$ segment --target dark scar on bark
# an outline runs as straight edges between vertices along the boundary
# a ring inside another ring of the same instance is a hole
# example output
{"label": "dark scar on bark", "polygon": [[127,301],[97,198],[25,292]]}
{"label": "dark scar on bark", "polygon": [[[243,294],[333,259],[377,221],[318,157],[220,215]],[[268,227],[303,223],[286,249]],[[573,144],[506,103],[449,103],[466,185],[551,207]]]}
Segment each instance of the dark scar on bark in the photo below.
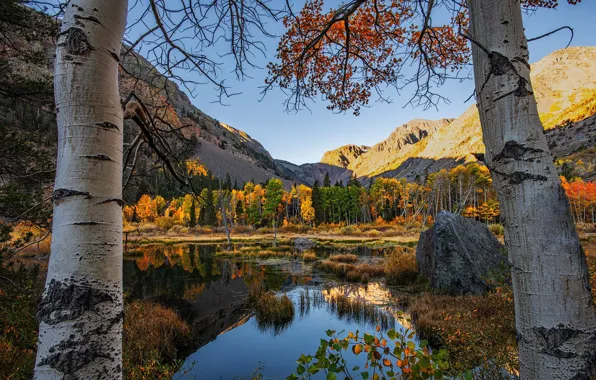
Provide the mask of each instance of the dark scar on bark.
{"label": "dark scar on bark", "polygon": [[[77,335],[71,334],[68,338],[53,346],[47,351],[51,354],[41,359],[40,364],[49,366],[59,371],[64,375],[62,379],[78,379],[76,372],[90,363],[99,358],[104,358],[113,361],[117,358],[111,351],[115,351],[94,340],[98,337],[109,333],[115,325],[122,323],[124,316],[121,304],[120,307],[121,311],[112,318],[106,319],[97,327]],[[82,321],[74,324],[75,328],[82,330],[85,324]],[[117,376],[121,371],[121,367],[117,366],[113,371]],[[108,369],[104,368],[102,371],[102,375],[110,377],[107,373]]]}
{"label": "dark scar on bark", "polygon": [[97,154],[93,155],[85,155],[81,156],[90,159],[98,160],[103,161],[113,161],[109,156],[102,154]]}
{"label": "dark scar on bark", "polygon": [[66,35],[65,41],[57,45],[62,46],[66,48],[67,52],[74,55],[81,55],[86,53],[93,49],[93,48],[88,41],[87,36],[80,28],[72,27],[61,33],[61,35]]}
{"label": "dark scar on bark", "polygon": [[492,173],[493,172],[504,177],[509,180],[509,183],[515,185],[520,184],[528,180],[539,181],[547,181],[548,179],[546,176],[534,174],[518,171],[516,171],[510,174],[499,171],[495,169],[492,169]]}
{"label": "dark scar on bark", "polygon": [[92,343],[88,342],[89,336],[82,336],[80,340],[68,339],[59,343],[55,348],[59,350],[41,359],[40,365],[46,365],[64,374],[64,378],[75,379],[79,377],[74,375],[75,372],[84,367],[98,358],[114,359],[113,356],[98,343]]}
{"label": "dark scar on bark", "polygon": [[110,52],[110,55],[118,62],[120,62],[120,58],[119,55],[114,52]]}
{"label": "dark scar on bark", "polygon": [[54,325],[67,320],[74,320],[85,312],[94,310],[97,305],[106,302],[114,302],[114,298],[110,293],[95,287],[85,281],[69,281],[68,283],[52,279],[42,297],[37,314],[37,319],[50,325]]}
{"label": "dark scar on bark", "polygon": [[559,347],[566,342],[580,335],[580,331],[566,327],[562,323],[556,327],[551,328],[539,327],[532,328],[533,333],[541,340],[544,346],[542,353],[559,358],[570,358],[577,357],[577,353],[563,350]]}
{"label": "dark scar on bark", "polygon": [[102,25],[98,18],[94,16],[86,16],[74,15],[74,18],[77,19],[90,21],[96,23],[100,25]]}
{"label": "dark scar on bark", "polygon": [[88,199],[89,198],[91,198],[90,193],[76,190],[68,189],[64,189],[60,188],[53,191],[52,200],[53,202],[57,202],[65,198],[75,196],[83,196]]}
{"label": "dark scar on bark", "polygon": [[119,130],[119,127],[116,125],[110,122],[101,122],[99,123],[95,123],[95,125],[106,129],[112,129]]}
{"label": "dark scar on bark", "polygon": [[489,54],[490,66],[490,73],[498,76],[503,75],[507,73],[512,70],[516,71],[515,70],[514,66],[508,58],[497,52],[493,51]]}
{"label": "dark scar on bark", "polygon": [[524,59],[520,57],[515,57],[510,60],[503,55],[495,51],[489,52],[489,66],[490,66],[488,75],[485,81],[481,87],[480,93],[482,93],[484,88],[492,75],[500,76],[508,73],[511,71],[518,77],[516,89],[499,96],[492,100],[493,103],[506,97],[513,94],[517,97],[525,97],[534,93],[527,88],[528,81],[517,72],[512,62],[520,62],[529,68],[529,63]]}
{"label": "dark scar on bark", "polygon": [[99,225],[100,223],[92,221],[85,221],[81,222],[74,222],[73,225]]}
{"label": "dark scar on bark", "polygon": [[511,140],[505,143],[503,150],[494,157],[493,161],[497,162],[506,159],[512,159],[520,162],[527,153],[543,153],[542,150],[524,146],[515,141]]}

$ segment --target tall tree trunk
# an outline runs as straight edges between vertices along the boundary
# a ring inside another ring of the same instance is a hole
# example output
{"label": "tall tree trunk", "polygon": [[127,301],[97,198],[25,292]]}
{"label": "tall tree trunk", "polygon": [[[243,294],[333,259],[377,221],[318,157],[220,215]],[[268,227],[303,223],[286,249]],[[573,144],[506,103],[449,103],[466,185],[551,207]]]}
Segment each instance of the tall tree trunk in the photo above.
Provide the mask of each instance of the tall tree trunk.
{"label": "tall tree trunk", "polygon": [[585,379],[596,372],[596,325],[586,261],[572,217],[568,200],[562,187],[547,144],[530,81],[530,66],[528,62],[528,47],[522,23],[520,0],[468,0],[471,19],[471,36],[477,43],[473,44],[473,59],[478,106],[486,151],[487,164],[491,171],[499,199],[509,257],[511,264],[522,379]]}
{"label": "tall tree trunk", "polygon": [[57,42],[54,84],[58,129],[58,156],[53,200],[54,204],[51,253],[45,289],[38,311],[39,337],[35,371],[35,379],[82,378],[121,378],[123,301],[122,296],[122,180],[123,119],[118,88],[118,60],[127,16],[127,0],[74,0],[68,5]]}
{"label": "tall tree trunk", "polygon": [[272,225],[273,223],[273,230],[274,236],[273,247],[276,248],[277,246],[277,232],[276,219],[274,216],[273,220]]}
{"label": "tall tree trunk", "polygon": [[228,198],[227,191],[225,194],[222,188],[221,177],[222,176],[218,176],[218,181],[220,194],[219,195],[220,205],[220,209],[222,216],[222,220],[224,227],[226,235],[227,246],[227,250],[231,250],[232,246],[230,234],[230,230],[227,215],[227,210],[224,203],[224,193],[225,195],[225,203],[228,203]]}

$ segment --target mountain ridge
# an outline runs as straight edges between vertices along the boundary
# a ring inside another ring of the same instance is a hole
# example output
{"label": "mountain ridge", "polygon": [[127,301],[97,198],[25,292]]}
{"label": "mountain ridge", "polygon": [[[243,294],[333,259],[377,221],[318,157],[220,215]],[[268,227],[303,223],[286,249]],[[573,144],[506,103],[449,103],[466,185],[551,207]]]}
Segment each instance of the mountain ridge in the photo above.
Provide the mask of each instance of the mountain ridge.
{"label": "mountain ridge", "polygon": [[[402,177],[413,179],[444,168],[449,168],[462,163],[478,161],[475,155],[484,153],[484,147],[478,114],[474,104],[456,119],[424,120],[416,119],[397,127],[388,138],[374,145],[365,153],[346,163],[344,167],[352,171],[357,177],[366,179],[377,176]],[[572,128],[596,113],[596,47],[571,47],[553,52],[532,65],[531,77],[541,119],[547,131],[562,126],[568,125]],[[558,140],[559,147],[557,151],[570,153],[564,146],[569,144],[571,140],[562,141],[559,135]],[[409,132],[420,133],[417,139],[402,139],[409,136]],[[591,136],[590,121],[581,124]],[[337,155],[336,151],[345,147],[325,152],[329,156]],[[585,146],[592,146],[596,141],[584,140]],[[550,136],[549,145],[553,143],[556,134],[546,134]]]}

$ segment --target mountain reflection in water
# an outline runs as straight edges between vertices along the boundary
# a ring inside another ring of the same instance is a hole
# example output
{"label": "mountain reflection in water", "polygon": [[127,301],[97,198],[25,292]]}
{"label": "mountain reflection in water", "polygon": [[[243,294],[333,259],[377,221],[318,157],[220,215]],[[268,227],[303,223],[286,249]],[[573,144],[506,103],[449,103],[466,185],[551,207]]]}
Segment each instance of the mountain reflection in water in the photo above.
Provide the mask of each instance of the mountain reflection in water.
{"label": "mountain reflection in water", "polygon": [[[392,292],[383,284],[375,281],[365,285],[340,283],[315,268],[289,247],[277,250],[280,254],[259,254],[267,249],[262,246],[233,247],[236,254],[229,254],[218,245],[186,244],[182,245],[142,245],[127,253],[124,264],[125,295],[129,301],[135,299],[152,300],[174,309],[192,326],[193,344],[181,369],[173,378],[178,379],[219,379],[248,378],[255,369],[262,367],[264,379],[284,379],[295,370],[297,358],[302,354],[314,353],[328,328],[338,331],[373,331],[378,324],[384,330],[408,325],[407,320],[392,300]],[[287,294],[294,310],[289,319],[283,319],[284,323],[265,323],[255,316],[255,301],[249,302],[249,293],[256,288],[266,289],[269,294]],[[383,251],[355,246],[354,252],[371,260],[383,255]],[[324,248],[317,250],[316,255],[324,258],[336,250]],[[351,357],[348,363],[356,365],[364,364],[361,357]]]}

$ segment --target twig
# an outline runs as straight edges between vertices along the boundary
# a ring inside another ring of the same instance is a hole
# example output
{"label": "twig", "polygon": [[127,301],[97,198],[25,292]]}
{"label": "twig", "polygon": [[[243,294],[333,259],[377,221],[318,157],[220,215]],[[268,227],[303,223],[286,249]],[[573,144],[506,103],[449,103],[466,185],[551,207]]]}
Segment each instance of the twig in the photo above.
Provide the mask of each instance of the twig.
{"label": "twig", "polygon": [[571,33],[571,36],[569,41],[565,48],[569,47],[574,37],[574,29],[568,26],[564,26],[544,34],[540,36],[528,39],[527,41],[530,42],[538,40],[553,34],[559,31],[564,29],[568,29]]}

